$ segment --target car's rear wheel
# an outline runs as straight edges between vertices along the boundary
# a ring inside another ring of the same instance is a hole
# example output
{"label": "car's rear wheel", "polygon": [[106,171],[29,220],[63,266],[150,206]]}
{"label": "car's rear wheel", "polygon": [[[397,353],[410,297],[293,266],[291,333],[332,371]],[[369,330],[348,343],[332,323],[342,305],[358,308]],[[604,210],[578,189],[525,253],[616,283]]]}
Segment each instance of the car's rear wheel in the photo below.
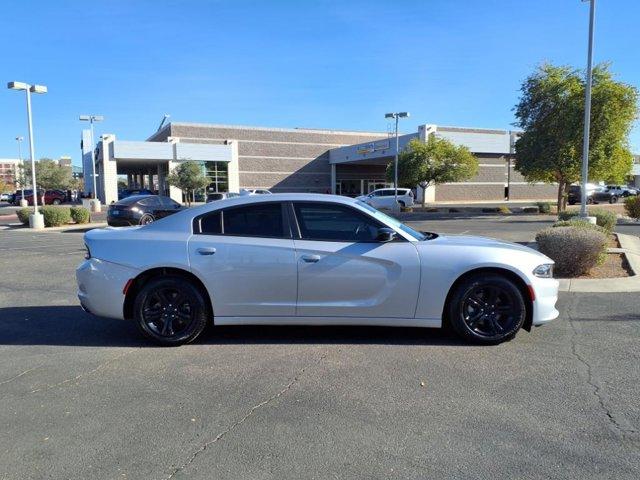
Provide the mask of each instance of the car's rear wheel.
{"label": "car's rear wheel", "polygon": [[588,197],[587,200],[587,204],[594,204],[594,199],[590,197]]}
{"label": "car's rear wheel", "polygon": [[523,325],[526,318],[526,306],[523,295],[517,285],[507,277],[497,274],[490,273],[473,275],[457,285],[451,297],[448,310],[450,325],[459,335],[466,339],[477,343],[488,344],[496,344],[512,339]]}
{"label": "car's rear wheel", "polygon": [[146,214],[142,216],[139,223],[141,224],[139,225],[146,225],[154,222],[154,218],[152,215]]}
{"label": "car's rear wheel", "polygon": [[614,204],[618,202],[618,197],[614,195],[614,196],[611,197],[609,201],[611,203],[609,204]]}
{"label": "car's rear wheel", "polygon": [[141,332],[159,345],[172,346],[184,344],[191,342],[199,336],[205,328],[207,323],[207,304],[201,291],[187,279],[177,276],[164,276],[151,279],[144,285],[135,298],[134,307],[134,316]]}
{"label": "car's rear wheel", "polygon": [[400,200],[399,199],[398,204],[399,204],[401,208],[405,208],[406,206],[405,202]]}
{"label": "car's rear wheel", "polygon": [[58,199],[53,199],[52,202],[53,205],[60,205],[61,203],[62,202]]}

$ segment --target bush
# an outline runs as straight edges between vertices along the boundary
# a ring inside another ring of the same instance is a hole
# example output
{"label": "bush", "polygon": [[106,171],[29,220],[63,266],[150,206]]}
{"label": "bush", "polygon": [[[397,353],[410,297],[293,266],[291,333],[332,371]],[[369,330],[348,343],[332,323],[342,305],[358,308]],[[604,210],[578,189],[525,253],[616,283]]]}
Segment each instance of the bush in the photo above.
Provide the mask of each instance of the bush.
{"label": "bush", "polygon": [[41,208],[41,213],[43,214],[44,218],[45,227],[54,227],[63,225],[69,223],[71,219],[70,207],[61,207],[45,206]]}
{"label": "bush", "polygon": [[537,202],[536,205],[538,209],[539,213],[546,214],[552,213],[551,212],[551,203],[547,202]]}
{"label": "bush", "polygon": [[629,197],[625,200],[624,205],[625,210],[628,216],[637,220],[640,220],[640,196],[635,196],[633,197]]}
{"label": "bush", "polygon": [[[613,231],[613,229],[617,222],[617,217],[615,213],[605,210],[598,210],[597,209],[589,211],[589,215],[596,217],[596,224],[604,228],[609,232]],[[575,217],[579,216],[579,211],[565,211],[558,214],[558,219],[561,221],[565,221],[570,220]]]}
{"label": "bush", "polygon": [[507,214],[507,215],[512,213],[510,209],[508,207],[504,206],[500,206],[498,210],[498,213],[503,214]]}
{"label": "bush", "polygon": [[574,226],[561,226],[542,230],[536,235],[539,251],[554,260],[556,272],[562,275],[572,276],[579,276],[590,271],[594,267],[605,260],[607,239],[606,235],[594,229]]}
{"label": "bush", "polygon": [[70,207],[70,215],[73,221],[78,224],[85,224],[90,222],[90,213],[88,209],[83,207]]}
{"label": "bush", "polygon": [[551,226],[556,227],[568,227],[585,228],[597,231],[606,235],[611,234],[606,229],[596,224],[595,225],[585,221],[578,218],[574,218],[566,221],[560,221],[556,222]]}
{"label": "bush", "polygon": [[25,207],[20,209],[16,212],[16,213],[19,220],[23,225],[28,225],[29,223],[29,217],[32,212],[32,208]]}

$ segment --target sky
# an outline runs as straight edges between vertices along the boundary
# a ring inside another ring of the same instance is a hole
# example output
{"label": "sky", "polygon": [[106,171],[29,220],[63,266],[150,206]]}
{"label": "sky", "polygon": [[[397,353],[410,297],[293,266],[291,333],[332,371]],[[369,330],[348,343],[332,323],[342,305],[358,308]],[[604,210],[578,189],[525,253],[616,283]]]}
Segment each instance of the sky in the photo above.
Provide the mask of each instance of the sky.
{"label": "sky", "polygon": [[[401,122],[401,131],[412,132],[422,123],[473,127],[513,129],[513,110],[522,80],[544,61],[585,68],[589,5],[578,0],[321,0],[180,0],[90,0],[26,0],[22,2],[4,2],[0,22],[0,80],[44,84],[50,92],[33,97],[35,158],[69,156],[80,165],[80,114],[100,114],[106,119],[96,126],[96,135],[109,132],[124,140],[144,140],[156,130],[165,113],[173,121],[261,126],[387,131],[386,111],[410,111],[411,117]],[[617,78],[640,88],[640,2],[636,0],[597,0],[594,62],[610,61]],[[0,158],[17,158],[16,136],[28,133],[24,93],[0,89]],[[640,154],[640,128],[636,125],[630,138],[633,151]]]}

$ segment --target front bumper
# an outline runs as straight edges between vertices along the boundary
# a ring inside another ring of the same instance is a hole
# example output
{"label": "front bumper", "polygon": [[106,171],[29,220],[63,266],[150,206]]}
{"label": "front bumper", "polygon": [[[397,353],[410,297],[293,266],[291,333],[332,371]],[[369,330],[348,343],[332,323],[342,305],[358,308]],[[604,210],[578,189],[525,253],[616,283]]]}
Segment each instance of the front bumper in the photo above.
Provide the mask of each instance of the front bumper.
{"label": "front bumper", "polygon": [[123,310],[125,296],[123,293],[123,289],[129,279],[135,278],[140,272],[135,269],[94,258],[81,262],[76,271],[76,276],[78,287],[77,295],[83,309],[95,315],[112,318],[124,319]]}
{"label": "front bumper", "polygon": [[536,278],[532,285],[535,295],[535,299],[533,302],[533,308],[532,325],[537,326],[542,325],[553,320],[559,316],[559,312],[555,307],[558,297],[559,281],[552,278]]}

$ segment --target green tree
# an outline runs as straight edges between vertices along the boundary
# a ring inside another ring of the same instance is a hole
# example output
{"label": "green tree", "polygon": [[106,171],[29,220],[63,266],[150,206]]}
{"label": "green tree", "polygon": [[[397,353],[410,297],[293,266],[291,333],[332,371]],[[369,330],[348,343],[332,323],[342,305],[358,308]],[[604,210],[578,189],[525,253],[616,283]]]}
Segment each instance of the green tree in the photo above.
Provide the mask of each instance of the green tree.
{"label": "green tree", "polygon": [[[515,167],[531,182],[558,182],[558,210],[566,209],[566,195],[569,185],[581,179],[582,150],[584,119],[585,82],[582,72],[567,66],[544,64],[523,82],[521,89],[521,97],[514,109],[517,120],[516,125],[524,131],[516,143],[516,156]],[[637,114],[638,91],[635,87],[615,80],[606,63],[594,68],[593,77],[589,164],[589,178],[618,184],[629,174],[632,164],[632,156],[629,149],[628,136]]]}
{"label": "green tree", "polygon": [[0,193],[8,193],[9,191],[9,187],[7,183],[2,179],[0,179]]}
{"label": "green tree", "polygon": [[58,189],[65,190],[71,186],[73,178],[71,168],[59,165],[56,161],[46,158],[41,158],[36,164],[36,179],[37,187],[46,190]]}
{"label": "green tree", "polygon": [[[422,205],[424,206],[426,189],[437,184],[448,182],[457,182],[466,180],[476,175],[478,170],[478,161],[467,147],[456,145],[444,138],[439,138],[431,133],[425,142],[415,139],[411,140],[405,149],[400,153],[398,161],[398,184],[403,187],[412,188],[418,184],[423,190]],[[387,177],[389,181],[393,181],[394,175],[394,166],[392,161],[387,167]]]}
{"label": "green tree", "polygon": [[179,188],[185,193],[186,200],[189,206],[191,205],[191,197],[194,197],[194,191],[201,188],[205,188],[210,182],[208,178],[204,174],[200,163],[192,161],[187,161],[177,166],[167,177],[167,181],[169,185]]}

